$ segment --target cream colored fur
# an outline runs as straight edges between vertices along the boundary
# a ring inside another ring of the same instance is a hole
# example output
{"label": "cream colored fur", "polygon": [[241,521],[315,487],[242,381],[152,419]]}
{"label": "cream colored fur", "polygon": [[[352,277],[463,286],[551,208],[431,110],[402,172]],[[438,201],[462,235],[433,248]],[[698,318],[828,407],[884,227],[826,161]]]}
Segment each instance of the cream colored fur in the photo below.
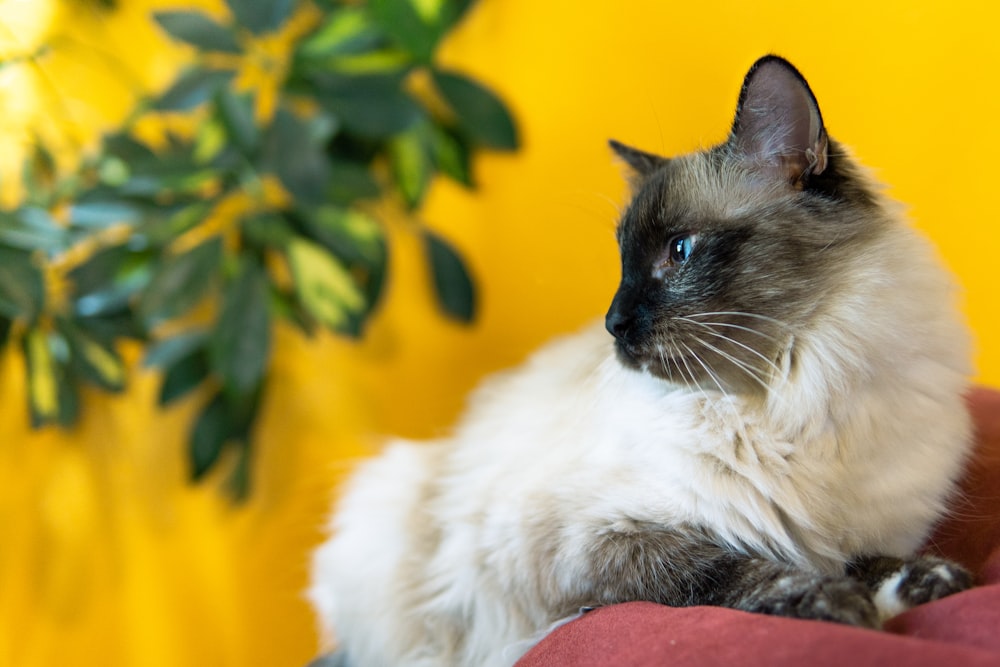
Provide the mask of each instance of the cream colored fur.
{"label": "cream colored fur", "polygon": [[771,555],[813,570],[839,573],[845,560],[856,554],[907,555],[917,548],[941,513],[967,452],[971,429],[962,398],[969,369],[966,333],[954,311],[953,285],[920,238],[898,221],[842,270],[843,286],[790,342],[764,398],[748,398],[682,387],[622,367],[615,359],[611,338],[599,323],[546,347],[520,368],[492,379],[481,389],[452,437],[429,443],[395,442],[379,457],[363,464],[346,488],[330,526],[332,538],[316,552],[310,595],[329,638],[348,650],[352,667],[419,665],[485,667],[511,665],[539,634],[568,613],[565,604],[583,592],[588,543],[602,531],[639,522],[706,525],[737,548]]}

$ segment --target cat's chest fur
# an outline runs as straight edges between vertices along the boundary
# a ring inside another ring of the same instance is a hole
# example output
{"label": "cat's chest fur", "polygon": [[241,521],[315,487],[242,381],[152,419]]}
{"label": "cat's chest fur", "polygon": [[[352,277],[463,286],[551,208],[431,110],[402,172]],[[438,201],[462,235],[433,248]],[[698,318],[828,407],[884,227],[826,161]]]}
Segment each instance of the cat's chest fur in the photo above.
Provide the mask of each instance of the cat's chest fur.
{"label": "cat's chest fur", "polygon": [[[955,448],[933,445],[935,434],[927,432],[930,410],[937,410],[942,434],[962,432],[965,417],[961,407],[921,401],[919,394],[900,398],[888,385],[878,390],[877,383],[820,392],[808,386],[810,369],[799,368],[766,402],[665,384],[644,374],[625,369],[615,360],[603,328],[593,327],[542,352],[517,374],[499,378],[484,389],[442,470],[439,519],[477,524],[476,549],[519,559],[535,531],[560,531],[553,539],[582,546],[589,535],[638,523],[707,526],[731,544],[821,570],[837,571],[848,556],[868,550],[901,555],[916,547],[928,517],[938,511],[944,489],[941,468],[954,469],[961,460]],[[899,425],[906,421],[879,419],[881,413],[913,409],[912,429]],[[800,351],[799,364],[821,363],[822,351]],[[945,385],[961,376],[939,366]],[[829,378],[829,368],[813,371]]]}

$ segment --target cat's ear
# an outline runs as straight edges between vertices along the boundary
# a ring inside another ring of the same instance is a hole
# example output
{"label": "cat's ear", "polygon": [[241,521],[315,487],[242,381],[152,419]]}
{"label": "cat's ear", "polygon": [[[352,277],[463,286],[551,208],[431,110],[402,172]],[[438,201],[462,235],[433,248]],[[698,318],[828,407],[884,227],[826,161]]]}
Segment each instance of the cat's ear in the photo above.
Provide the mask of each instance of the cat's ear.
{"label": "cat's ear", "polygon": [[790,63],[780,57],[769,55],[760,59],[751,67],[744,80],[729,141],[734,150],[755,168],[762,170],[770,176],[784,180],[796,187],[802,187],[809,177],[823,172],[827,165],[828,139],[817,102],[805,79]]}
{"label": "cat's ear", "polygon": [[669,159],[631,147],[612,139],[608,143],[618,157],[624,161],[630,168],[629,180],[631,185],[635,188],[642,184],[649,175]]}

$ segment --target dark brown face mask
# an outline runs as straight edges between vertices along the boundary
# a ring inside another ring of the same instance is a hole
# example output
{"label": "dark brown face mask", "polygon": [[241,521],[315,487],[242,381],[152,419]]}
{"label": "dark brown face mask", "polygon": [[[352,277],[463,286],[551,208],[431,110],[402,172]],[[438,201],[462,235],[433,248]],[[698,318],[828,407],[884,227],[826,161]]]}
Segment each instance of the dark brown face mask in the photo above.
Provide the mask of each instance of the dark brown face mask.
{"label": "dark brown face mask", "polygon": [[606,328],[615,338],[619,360],[625,365],[674,382],[731,392],[752,393],[763,389],[772,373],[787,371],[792,340],[836,283],[839,263],[850,253],[860,251],[882,225],[881,216],[869,215],[876,203],[870,185],[828,137],[814,96],[799,72],[780,57],[766,56],[753,65],[743,83],[728,141],[703,152],[668,159],[611,141],[612,148],[629,167],[634,196],[617,229],[623,277],[606,316]]}

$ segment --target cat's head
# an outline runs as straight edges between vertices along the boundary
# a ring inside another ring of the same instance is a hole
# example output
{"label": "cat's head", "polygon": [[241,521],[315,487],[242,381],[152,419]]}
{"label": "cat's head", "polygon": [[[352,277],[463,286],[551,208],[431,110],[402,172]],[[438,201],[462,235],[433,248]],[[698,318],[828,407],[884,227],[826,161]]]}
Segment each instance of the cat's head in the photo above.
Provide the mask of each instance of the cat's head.
{"label": "cat's head", "polygon": [[744,80],[728,141],[709,150],[667,159],[611,141],[612,147],[631,169],[634,198],[621,219],[617,234],[622,258],[622,280],[606,317],[606,327],[614,336],[621,363],[672,381],[732,392],[758,392],[777,373],[787,373],[794,362],[794,341],[846,280],[844,268],[866,252],[867,243],[885,224],[878,193],[826,132],[818,105],[806,81],[790,63],[774,55],[757,60]]}

